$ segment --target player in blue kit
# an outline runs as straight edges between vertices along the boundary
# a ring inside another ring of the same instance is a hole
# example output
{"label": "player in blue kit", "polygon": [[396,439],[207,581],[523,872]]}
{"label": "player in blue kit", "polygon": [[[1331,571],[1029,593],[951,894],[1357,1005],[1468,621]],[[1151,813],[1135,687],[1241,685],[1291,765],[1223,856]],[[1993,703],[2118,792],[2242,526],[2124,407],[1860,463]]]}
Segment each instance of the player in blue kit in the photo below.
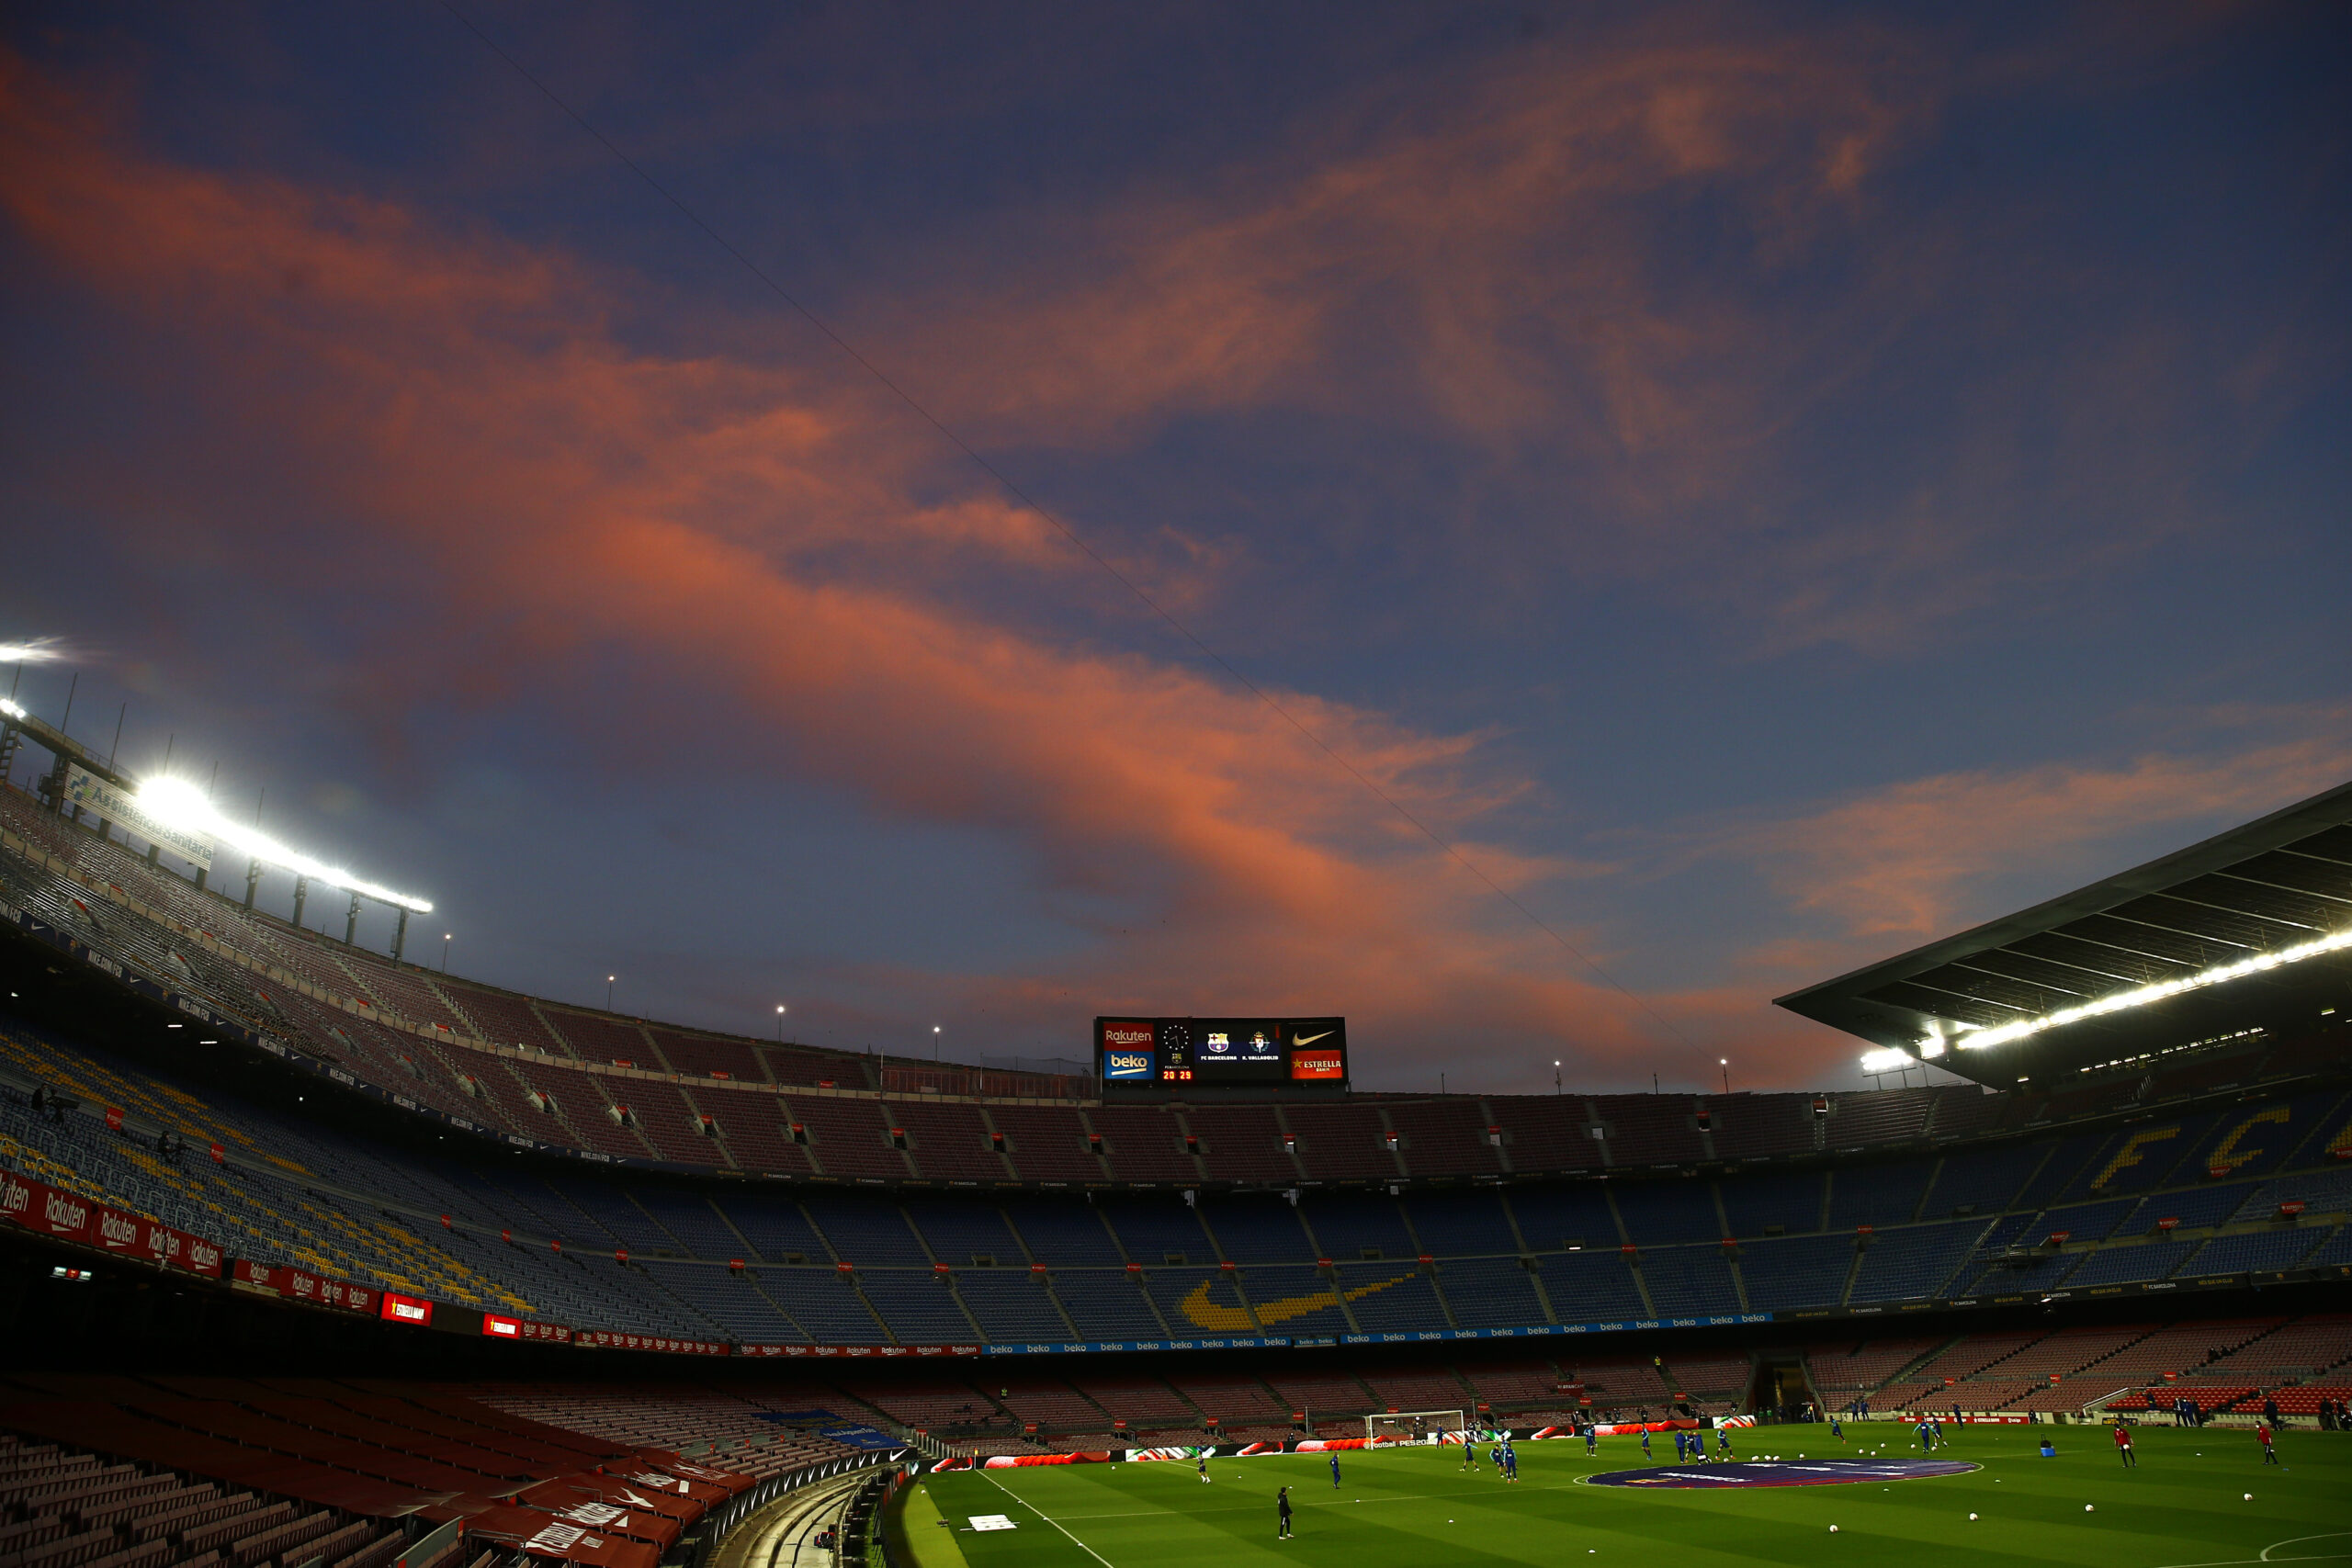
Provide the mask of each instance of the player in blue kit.
{"label": "player in blue kit", "polygon": [[1341,1481],[1340,1461],[1338,1453],[1335,1450],[1329,1456],[1329,1464],[1333,1488],[1337,1489],[1340,1486]]}

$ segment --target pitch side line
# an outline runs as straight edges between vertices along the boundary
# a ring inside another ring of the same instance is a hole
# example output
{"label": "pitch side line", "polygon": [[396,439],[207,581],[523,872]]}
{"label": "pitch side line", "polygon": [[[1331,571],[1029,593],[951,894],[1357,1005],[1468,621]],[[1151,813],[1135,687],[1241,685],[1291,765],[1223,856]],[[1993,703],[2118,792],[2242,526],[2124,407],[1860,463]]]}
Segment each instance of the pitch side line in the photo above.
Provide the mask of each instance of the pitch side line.
{"label": "pitch side line", "polygon": [[984,1470],[978,1472],[1001,1493],[1022,1506],[1027,1507],[1040,1518],[1050,1524],[1105,1568],[1114,1568],[1108,1561],[1066,1529],[1060,1522],[1003,1486]]}

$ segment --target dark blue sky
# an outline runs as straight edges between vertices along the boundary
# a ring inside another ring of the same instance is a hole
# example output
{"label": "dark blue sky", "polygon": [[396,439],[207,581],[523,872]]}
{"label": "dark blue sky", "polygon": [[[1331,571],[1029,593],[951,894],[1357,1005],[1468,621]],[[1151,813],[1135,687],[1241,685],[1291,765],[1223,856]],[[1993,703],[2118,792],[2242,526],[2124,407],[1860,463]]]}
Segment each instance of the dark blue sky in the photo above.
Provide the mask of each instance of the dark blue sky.
{"label": "dark blue sky", "polygon": [[[1109,566],[1038,518],[440,7],[20,7],[0,53],[0,502],[9,521],[0,637],[61,636],[73,658],[23,673],[30,704],[103,741],[126,701],[125,761],[187,760],[289,840],[438,901],[458,968],[521,987],[679,1018],[757,1031],[785,1001],[801,1035],[853,1047],[1076,1054],[1096,1011],[1345,1011],[1368,1087],[1532,1087],[1558,1056],[1589,1086],[1694,1081],[1729,1055],[1736,1087],[1851,1081],[1853,1043],[1770,1010],[1769,998],[2340,783],[2352,764],[2346,629],[2350,17],[2339,6],[1639,7],[565,7],[477,4],[467,17]],[[1378,799],[1362,774],[1565,937],[1556,942]],[[1270,707],[1144,603],[1136,589],[1277,704]]]}

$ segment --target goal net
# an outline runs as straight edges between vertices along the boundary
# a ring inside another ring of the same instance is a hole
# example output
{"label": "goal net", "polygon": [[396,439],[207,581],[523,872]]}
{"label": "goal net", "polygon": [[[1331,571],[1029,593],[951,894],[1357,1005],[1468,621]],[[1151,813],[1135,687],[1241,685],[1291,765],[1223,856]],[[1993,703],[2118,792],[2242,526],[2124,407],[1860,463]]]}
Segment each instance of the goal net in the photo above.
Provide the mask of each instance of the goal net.
{"label": "goal net", "polygon": [[1365,1435],[1368,1445],[1461,1442],[1466,1427],[1464,1410],[1458,1408],[1366,1416]]}

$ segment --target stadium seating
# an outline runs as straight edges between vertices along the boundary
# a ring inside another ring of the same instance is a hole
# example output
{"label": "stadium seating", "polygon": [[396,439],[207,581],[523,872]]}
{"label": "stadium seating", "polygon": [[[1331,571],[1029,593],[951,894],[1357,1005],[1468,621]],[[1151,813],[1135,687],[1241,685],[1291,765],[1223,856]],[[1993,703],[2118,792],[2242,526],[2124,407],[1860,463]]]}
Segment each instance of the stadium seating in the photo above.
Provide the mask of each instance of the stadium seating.
{"label": "stadium seating", "polygon": [[[850,1177],[1059,1180],[1333,1180],[1661,1167],[1912,1145],[2113,1107],[2125,1089],[2098,1086],[2051,1096],[1991,1096],[1960,1086],[1824,1095],[1377,1097],[1283,1108],[967,1107],[852,1115],[774,1091],[776,1086],[869,1094],[882,1079],[873,1056],[689,1030],[530,998],[392,961],[203,891],[12,789],[0,788],[0,890],[20,907],[168,987],[189,994],[386,1089],[499,1128],[607,1154],[732,1168],[821,1169]],[[2117,1137],[2093,1134],[2044,1165],[2026,1196],[1996,1191],[2014,1172],[1990,1154],[1978,1179],[1958,1167],[1940,1174],[1922,1213],[2137,1190],[2212,1155],[2237,1128],[2217,1113],[2199,1113],[2113,1173]],[[2167,1069],[2152,1098],[2160,1100],[2195,1089],[2326,1060],[2302,1041],[2284,1041],[2233,1066]],[[2233,1173],[2248,1179],[2286,1168],[2324,1108],[2297,1106],[2276,1135],[2233,1145]],[[1838,1223],[1878,1224],[1916,1192],[1870,1184],[1846,1196]],[[892,1118],[926,1121],[896,1150],[885,1141]],[[804,1145],[779,1133],[795,1122],[819,1132]]]}
{"label": "stadium seating", "polygon": [[[1833,1095],[1354,1096],[1343,1100],[1141,1105],[924,1091],[901,1064],[630,1019],[401,964],[219,899],[0,790],[0,894],[34,919],[311,1059],[427,1109],[549,1147],[536,1158],[386,1108],[316,1118],[242,1100],[194,1040],[124,1056],[0,1018],[0,1166],[220,1243],[231,1256],[582,1329],[759,1347],[890,1349],[1258,1337],[1341,1337],[1916,1306],[1973,1298],[2221,1281],[2352,1262],[2352,1172],[2343,1162],[2352,1102],[2340,1089],[2267,1089],[2089,1129],[2036,1121],[2117,1109],[2113,1085],[2026,1098],[1950,1088]],[[1292,1382],[1085,1375],[956,1386],[992,1414],[991,1440],[1147,1432],[1287,1428],[1293,1409],[1342,1421],[1396,1404],[1577,1408],[1560,1385],[1585,1382],[1595,1409],[1738,1400],[1748,1362],[1556,1359],[1441,1363]],[[2214,1408],[2332,1375],[2352,1354],[2344,1325],[2304,1319],[2209,1345],[2143,1330],[1888,1340],[1808,1360],[1820,1396],[2055,1411],[2170,1385]],[[708,1406],[707,1443],[774,1435],[775,1412]],[[2151,1079],[2166,1095],[2239,1081],[2211,1065]],[[2267,1063],[2312,1065],[2286,1042],[2225,1067],[2256,1084]],[[563,1407],[607,1425],[633,1418],[617,1397]]]}
{"label": "stadium seating", "polygon": [[[2098,1200],[2029,1213],[1894,1224],[1858,1238],[1837,1229],[1739,1238],[1736,1253],[1704,1237],[1735,1213],[1760,1231],[1820,1221],[1822,1179],[1764,1171],[1752,1196],[1739,1179],[1406,1193],[1303,1190],[1295,1205],[1280,1194],[1121,1197],[1091,1204],[1035,1196],[1003,1203],[971,1195],[706,1190],[600,1173],[535,1174],[401,1152],[269,1113],[18,1029],[0,1035],[0,1063],[85,1104],[121,1105],[135,1121],[112,1129],[88,1115],[49,1117],[0,1099],[0,1133],[24,1172],[228,1242],[236,1254],[588,1326],[757,1342],[932,1343],[1126,1338],[1265,1328],[1259,1305],[1278,1303],[1289,1332],[1374,1332],[1772,1311],[1931,1298],[1962,1290],[2132,1281],[2184,1271],[2281,1268],[2340,1233],[2335,1213],[2258,1219],[2250,1184]],[[2154,1204],[2224,1224],[2142,1235],[2131,1219]],[[224,1146],[224,1163],[158,1154],[152,1133]],[[2061,1228],[2075,1237],[2010,1269],[1996,1255]],[[846,1111],[820,1146],[838,1145],[864,1100],[811,1098]],[[2344,1200],[2323,1170],[2305,1185],[2318,1201]],[[899,1157],[874,1113],[874,1153]],[[1629,1231],[1644,1238],[1628,1256],[1614,1238]]]}
{"label": "stadium seating", "polygon": [[1832,1405],[1845,1405],[1855,1393],[1881,1389],[1904,1370],[1943,1345],[1942,1339],[1912,1337],[1863,1341],[1842,1348],[1815,1350],[1805,1358],[1806,1370],[1814,1388]]}

